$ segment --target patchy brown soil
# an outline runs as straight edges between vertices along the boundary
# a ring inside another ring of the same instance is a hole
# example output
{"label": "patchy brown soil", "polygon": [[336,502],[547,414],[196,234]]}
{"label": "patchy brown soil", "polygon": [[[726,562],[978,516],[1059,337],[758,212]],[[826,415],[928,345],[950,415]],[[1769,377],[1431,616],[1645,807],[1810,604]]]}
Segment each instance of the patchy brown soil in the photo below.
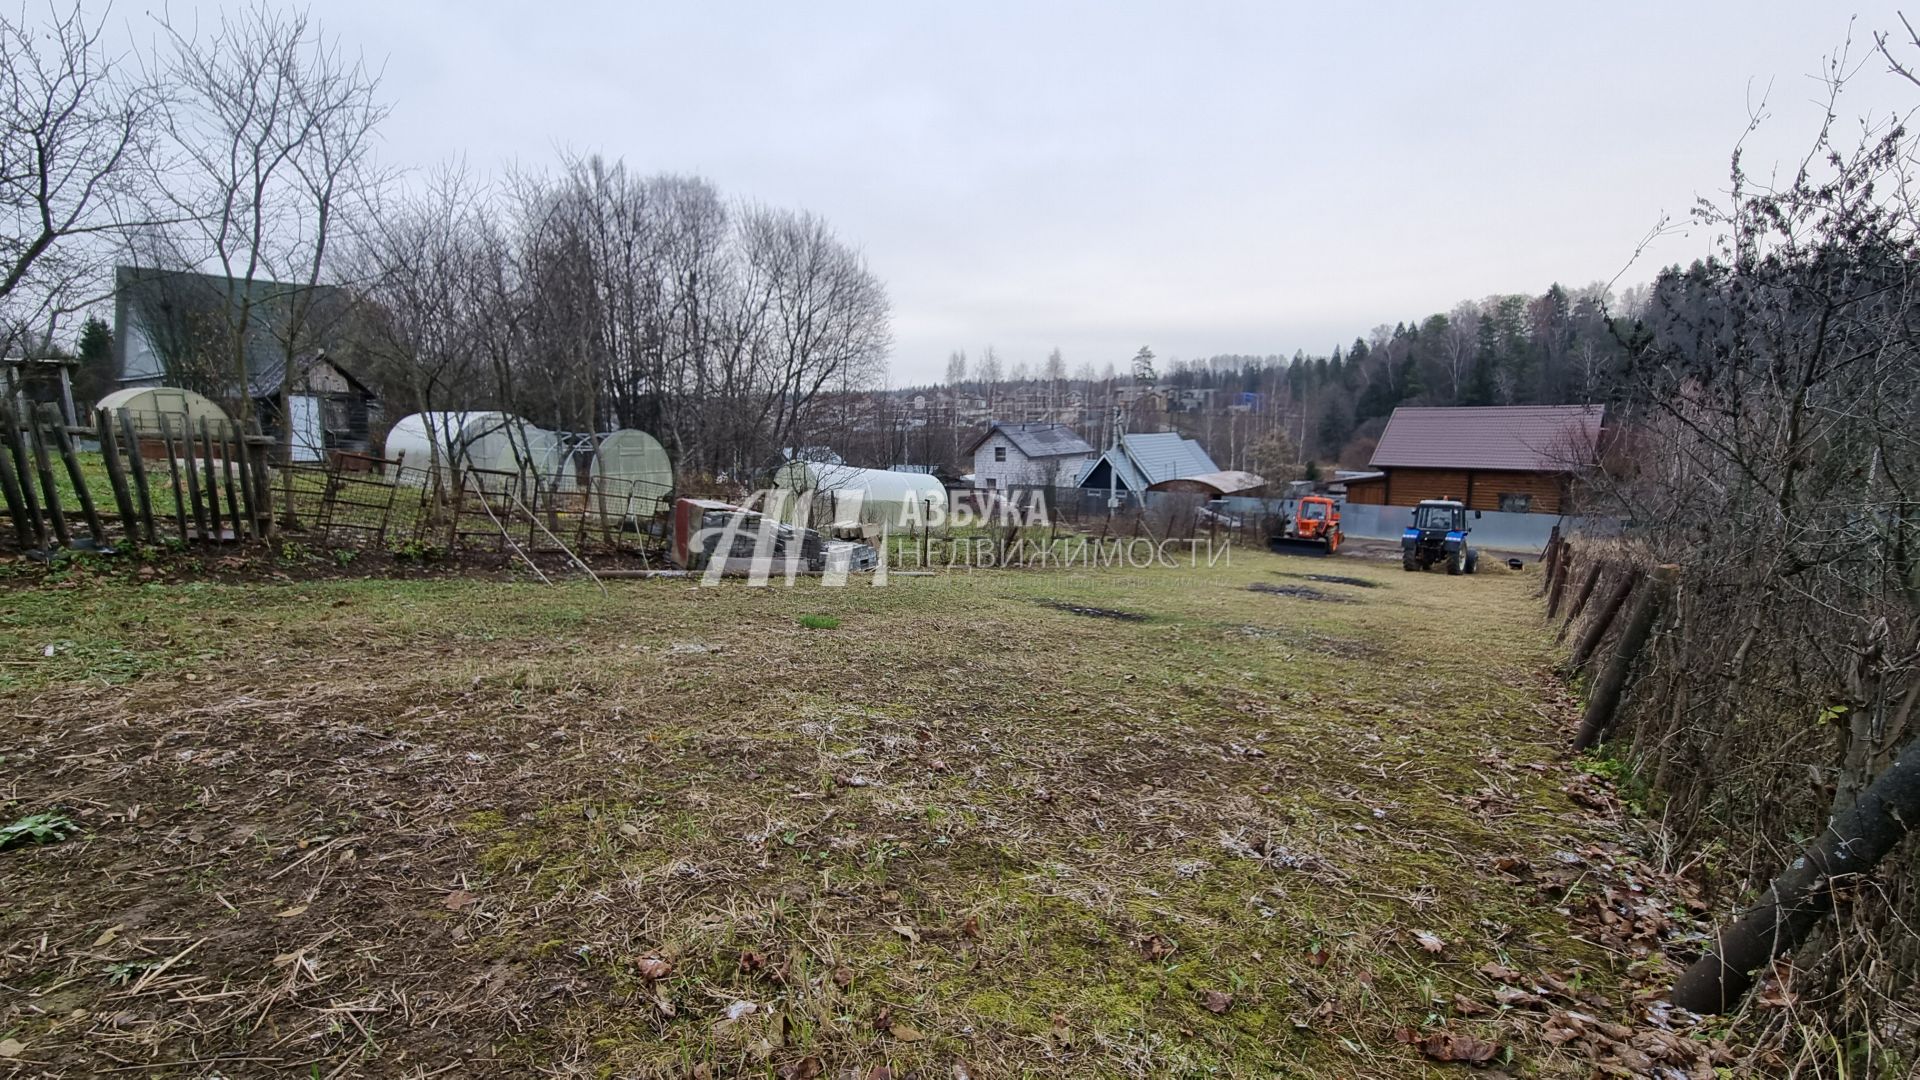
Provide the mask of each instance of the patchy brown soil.
{"label": "patchy brown soil", "polygon": [[[1646,1062],[1698,1072],[1717,1051],[1636,997],[1663,977],[1685,920],[1685,887],[1646,868],[1607,785],[1559,759],[1571,713],[1524,578],[1413,576],[1363,605],[1280,604],[1246,589],[1292,561],[1259,553],[1215,569],[951,575],[875,587],[768,589],[662,581],[556,586],[477,580],[223,582],[80,576],[12,592],[0,621],[0,821],[55,811],[80,828],[66,841],[0,851],[0,1070],[27,1076],[600,1076],[1443,1075],[1467,1058],[1512,1075],[1577,1076]],[[1081,617],[1079,607],[1154,613],[1148,622]],[[799,626],[803,612],[839,620],[829,633]]]}
{"label": "patchy brown soil", "polygon": [[1333,594],[1311,586],[1301,585],[1281,585],[1256,581],[1247,586],[1249,591],[1319,602],[1338,603],[1350,603],[1355,602],[1349,597]]}
{"label": "patchy brown soil", "polygon": [[1341,575],[1317,573],[1298,573],[1279,571],[1274,576],[1331,584],[1337,584],[1369,589],[1381,587],[1381,583],[1370,579]]}
{"label": "patchy brown soil", "polygon": [[1043,601],[1042,606],[1086,617],[1135,622],[1143,621],[1148,617],[1140,613],[1055,601]]}

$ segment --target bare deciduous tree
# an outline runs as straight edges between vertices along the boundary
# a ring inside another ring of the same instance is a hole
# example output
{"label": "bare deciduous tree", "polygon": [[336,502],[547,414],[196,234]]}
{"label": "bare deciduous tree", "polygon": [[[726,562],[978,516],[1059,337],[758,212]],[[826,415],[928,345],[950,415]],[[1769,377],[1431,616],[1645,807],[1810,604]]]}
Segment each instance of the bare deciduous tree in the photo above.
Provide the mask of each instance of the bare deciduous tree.
{"label": "bare deciduous tree", "polygon": [[105,285],[102,267],[109,261],[113,235],[144,223],[148,215],[139,203],[138,166],[158,98],[152,85],[102,51],[98,22],[88,22],[77,3],[38,27],[28,21],[24,7],[17,15],[0,14],[0,222],[0,353],[8,352],[23,336],[46,337],[59,316],[98,296]]}
{"label": "bare deciduous tree", "polygon": [[154,158],[154,189],[165,193],[185,227],[166,232],[162,252],[171,269],[212,269],[224,280],[232,401],[244,421],[263,392],[260,352],[278,353],[278,427],[284,457],[291,457],[295,432],[292,389],[301,364],[318,348],[326,322],[345,315],[346,308],[323,308],[320,285],[335,284],[331,257],[342,225],[379,181],[371,159],[372,134],[388,109],[378,98],[379,77],[325,34],[304,12],[279,11],[261,4],[222,18],[207,37],[161,19],[172,53],[166,72],[170,83],[165,146]]}

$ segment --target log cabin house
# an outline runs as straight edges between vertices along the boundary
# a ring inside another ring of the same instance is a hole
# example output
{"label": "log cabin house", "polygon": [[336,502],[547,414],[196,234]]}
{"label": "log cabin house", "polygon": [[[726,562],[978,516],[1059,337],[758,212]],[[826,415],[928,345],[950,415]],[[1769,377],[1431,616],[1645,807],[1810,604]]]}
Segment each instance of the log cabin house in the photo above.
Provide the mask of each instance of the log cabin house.
{"label": "log cabin house", "polygon": [[1394,411],[1370,461],[1371,473],[1345,479],[1348,502],[1363,505],[1413,506],[1425,499],[1457,498],[1476,510],[1525,513],[1570,514],[1571,483],[1576,474],[1596,466],[1604,416],[1603,405],[1448,407],[1400,407]]}

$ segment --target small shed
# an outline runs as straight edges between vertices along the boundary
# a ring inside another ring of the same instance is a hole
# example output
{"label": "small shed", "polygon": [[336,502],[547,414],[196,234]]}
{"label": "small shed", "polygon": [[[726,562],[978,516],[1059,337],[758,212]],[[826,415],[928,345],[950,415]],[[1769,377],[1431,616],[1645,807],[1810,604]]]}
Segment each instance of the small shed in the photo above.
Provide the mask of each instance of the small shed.
{"label": "small shed", "polygon": [[363,454],[368,449],[368,431],[379,408],[377,395],[349,371],[322,351],[294,366],[292,384],[285,387],[287,364],[284,355],[261,360],[259,368],[247,377],[247,392],[254,399],[268,435],[279,435],[281,391],[287,391],[286,419],[293,432],[293,461],[320,461],[331,449]]}

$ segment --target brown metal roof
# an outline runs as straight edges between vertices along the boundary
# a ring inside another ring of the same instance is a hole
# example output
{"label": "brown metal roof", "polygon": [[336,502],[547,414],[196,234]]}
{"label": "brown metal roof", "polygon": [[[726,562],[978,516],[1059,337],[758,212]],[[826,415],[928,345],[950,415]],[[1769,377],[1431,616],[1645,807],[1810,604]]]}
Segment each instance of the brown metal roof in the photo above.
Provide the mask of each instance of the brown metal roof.
{"label": "brown metal roof", "polygon": [[1593,464],[1605,409],[1601,405],[1565,406],[1445,407],[1400,407],[1394,411],[1370,461],[1371,467],[1460,468],[1546,472],[1566,472]]}

